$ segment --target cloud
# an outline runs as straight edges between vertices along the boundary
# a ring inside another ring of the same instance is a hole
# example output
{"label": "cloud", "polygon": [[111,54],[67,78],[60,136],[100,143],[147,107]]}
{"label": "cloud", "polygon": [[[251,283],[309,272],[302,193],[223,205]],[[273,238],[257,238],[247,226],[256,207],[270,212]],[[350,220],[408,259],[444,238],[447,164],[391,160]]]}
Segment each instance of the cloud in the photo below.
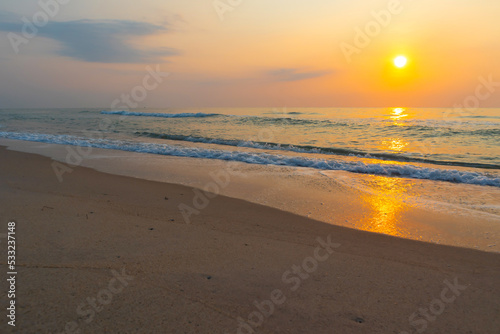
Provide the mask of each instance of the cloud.
{"label": "cloud", "polygon": [[4,21],[8,21],[11,17],[16,16],[15,14],[9,11],[4,10],[0,10],[0,22]]}
{"label": "cloud", "polygon": [[239,84],[257,84],[273,82],[287,82],[298,81],[321,77],[330,74],[338,72],[332,70],[312,71],[303,71],[297,68],[280,68],[278,69],[268,70],[264,72],[258,72],[257,75],[253,74],[253,76],[231,77],[232,78],[224,77],[210,77],[203,79],[198,78],[191,81],[198,85],[203,86],[223,86]]}
{"label": "cloud", "polygon": [[305,80],[324,76],[333,72],[330,70],[316,71],[308,72],[304,72],[299,69],[295,68],[281,68],[268,71],[266,74],[274,80],[277,81],[288,81],[286,82]]}
{"label": "cloud", "polygon": [[[137,48],[130,44],[130,39],[134,37],[146,36],[168,31],[165,27],[142,22],[122,20],[79,20],[63,22],[49,22],[43,27],[38,29],[38,36],[49,38],[60,43],[60,48],[54,52],[60,55],[88,62],[113,63],[146,63],[159,61],[164,57],[179,55],[179,51],[172,48],[160,48],[145,50]],[[4,16],[0,14],[0,30],[21,34],[22,24],[3,20]]]}

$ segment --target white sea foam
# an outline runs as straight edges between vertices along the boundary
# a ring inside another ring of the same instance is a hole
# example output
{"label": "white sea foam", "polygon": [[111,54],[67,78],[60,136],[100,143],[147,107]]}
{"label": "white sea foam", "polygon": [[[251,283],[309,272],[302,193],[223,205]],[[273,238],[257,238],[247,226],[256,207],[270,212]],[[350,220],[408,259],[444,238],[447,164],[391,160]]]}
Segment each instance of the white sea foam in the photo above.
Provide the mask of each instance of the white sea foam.
{"label": "white sea foam", "polygon": [[306,154],[310,153],[330,155],[341,155],[354,157],[407,162],[426,163],[440,165],[451,165],[476,168],[499,168],[500,165],[479,163],[470,163],[457,161],[435,160],[426,158],[414,157],[405,154],[383,153],[371,153],[357,151],[352,149],[338,148],[332,148],[309,145],[305,146],[267,142],[257,142],[246,140],[232,140],[176,135],[162,134],[147,132],[134,132],[137,135],[154,138],[170,140],[221,145],[227,146],[242,147],[267,150],[286,151]]}
{"label": "white sea foam", "polygon": [[500,187],[500,178],[491,177],[483,173],[463,171],[448,169],[439,169],[419,167],[409,164],[385,164],[356,162],[309,158],[298,156],[286,156],[274,154],[223,150],[176,146],[164,144],[137,142],[114,140],[81,138],[67,135],[57,135],[30,133],[0,132],[0,137],[12,139],[58,144],[119,150],[173,156],[224,160],[229,161],[235,161],[253,164],[257,164],[313,168],[323,170],[342,170],[357,173],[372,174],[388,176],[397,176],[418,179],[424,179],[481,185]]}

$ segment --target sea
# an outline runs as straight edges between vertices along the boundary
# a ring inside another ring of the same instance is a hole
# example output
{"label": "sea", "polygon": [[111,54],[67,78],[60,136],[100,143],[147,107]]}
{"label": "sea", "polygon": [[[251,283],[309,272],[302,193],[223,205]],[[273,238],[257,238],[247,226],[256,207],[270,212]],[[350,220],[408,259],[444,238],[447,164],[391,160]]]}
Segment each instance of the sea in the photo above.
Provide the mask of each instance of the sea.
{"label": "sea", "polygon": [[477,185],[487,187],[500,187],[500,109],[475,109],[397,108],[211,108],[157,109],[147,108],[128,110],[93,109],[83,108],[55,109],[0,109],[0,138],[147,153],[160,155],[233,161],[249,164],[305,167],[320,170],[339,170],[356,173]]}

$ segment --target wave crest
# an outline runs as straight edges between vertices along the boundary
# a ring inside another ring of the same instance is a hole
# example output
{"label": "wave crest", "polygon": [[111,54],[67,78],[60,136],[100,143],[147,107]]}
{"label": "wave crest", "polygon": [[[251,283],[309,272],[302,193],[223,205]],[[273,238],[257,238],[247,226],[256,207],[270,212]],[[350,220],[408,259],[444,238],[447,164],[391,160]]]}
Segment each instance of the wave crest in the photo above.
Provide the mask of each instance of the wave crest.
{"label": "wave crest", "polygon": [[322,170],[342,170],[357,173],[404,177],[418,179],[423,179],[489,186],[500,187],[500,178],[493,177],[482,173],[445,169],[426,168],[412,165],[386,164],[340,161],[301,157],[237,151],[230,151],[189,147],[181,147],[172,145],[152,143],[141,143],[117,140],[83,138],[66,135],[55,135],[31,133],[0,132],[0,137],[11,139],[87,147],[110,149],[134,152],[174,156],[235,161],[254,164],[312,168]]}
{"label": "wave crest", "polygon": [[101,114],[113,115],[134,116],[154,117],[169,118],[182,118],[195,117],[193,118],[205,117],[220,116],[220,114],[198,113],[179,113],[175,114],[161,113],[144,113],[140,112],[120,111],[101,111]]}

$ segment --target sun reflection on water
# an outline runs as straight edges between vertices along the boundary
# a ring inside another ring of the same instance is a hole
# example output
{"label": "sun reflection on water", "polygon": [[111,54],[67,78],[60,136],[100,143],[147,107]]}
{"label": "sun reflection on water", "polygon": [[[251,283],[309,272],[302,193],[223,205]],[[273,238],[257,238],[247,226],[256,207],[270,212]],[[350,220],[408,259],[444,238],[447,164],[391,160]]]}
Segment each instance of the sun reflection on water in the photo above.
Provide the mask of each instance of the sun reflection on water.
{"label": "sun reflection on water", "polygon": [[382,149],[388,149],[388,150],[400,152],[401,151],[409,145],[409,143],[405,141],[398,138],[399,139],[394,139],[386,140],[382,141]]}
{"label": "sun reflection on water", "polygon": [[406,124],[401,122],[397,122],[403,120],[409,116],[406,112],[406,109],[404,108],[393,108],[389,117],[389,119],[393,121],[393,125],[400,126],[406,126]]}
{"label": "sun reflection on water", "polygon": [[415,183],[407,180],[389,177],[375,176],[367,184],[370,190],[361,196],[365,202],[370,208],[372,213],[361,221],[359,228],[368,231],[403,237],[409,235],[401,218],[403,212],[409,207],[404,201],[408,196],[408,191],[413,187]]}
{"label": "sun reflection on water", "polygon": [[[404,150],[410,143],[400,138],[387,138],[386,140],[382,140],[380,148],[384,151],[389,150],[389,151],[400,152]],[[397,122],[403,120],[409,116],[406,112],[406,108],[392,108],[389,116],[385,116],[392,121],[391,125],[402,126],[407,126],[409,125],[402,122]]]}

